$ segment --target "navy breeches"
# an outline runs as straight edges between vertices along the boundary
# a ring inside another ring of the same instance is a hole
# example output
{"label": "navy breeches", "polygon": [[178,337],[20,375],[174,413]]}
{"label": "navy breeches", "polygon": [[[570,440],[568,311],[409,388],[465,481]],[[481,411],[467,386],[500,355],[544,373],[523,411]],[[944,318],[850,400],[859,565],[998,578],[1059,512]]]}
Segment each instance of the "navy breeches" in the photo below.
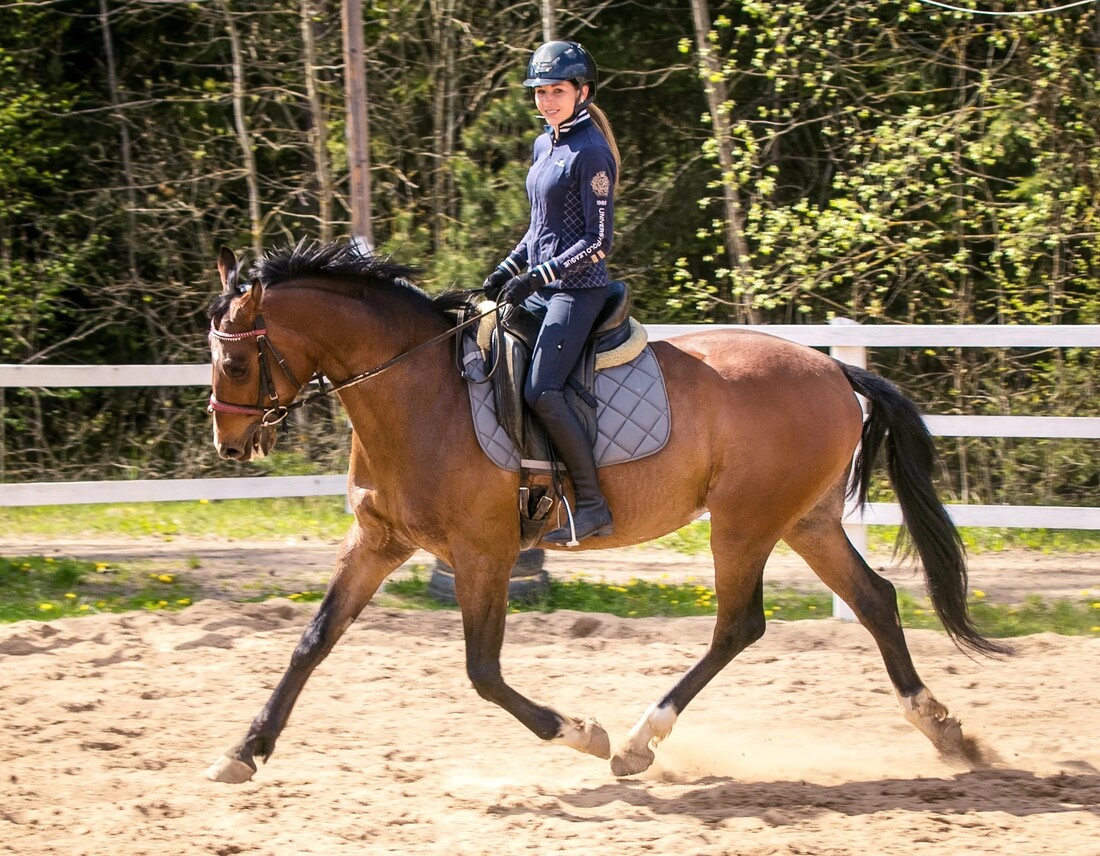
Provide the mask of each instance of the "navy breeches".
{"label": "navy breeches", "polygon": [[528,298],[524,305],[538,313],[546,306],[546,313],[532,355],[531,364],[525,386],[525,398],[529,406],[533,407],[541,394],[548,391],[561,391],[578,360],[596,319],[606,302],[609,290],[607,286],[567,290],[555,289],[542,289]]}

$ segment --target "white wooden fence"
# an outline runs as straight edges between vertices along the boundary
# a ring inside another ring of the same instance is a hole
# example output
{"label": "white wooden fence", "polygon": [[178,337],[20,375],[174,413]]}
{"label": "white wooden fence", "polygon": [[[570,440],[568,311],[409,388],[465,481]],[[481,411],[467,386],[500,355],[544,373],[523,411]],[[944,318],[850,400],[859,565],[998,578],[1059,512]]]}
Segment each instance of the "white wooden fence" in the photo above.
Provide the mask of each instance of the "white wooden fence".
{"label": "white wooden fence", "polygon": [[[865,366],[867,347],[1100,348],[1100,325],[1064,326],[991,326],[969,325],[941,326],[864,326],[842,321],[831,325],[771,325],[754,328],[813,347],[828,347],[834,356],[851,364]],[[343,495],[345,488],[345,475],[316,476],[25,483],[0,485],[0,506],[48,505],[325,495]],[[0,365],[0,387],[47,387],[209,386],[211,370],[207,364],[90,366]],[[1100,417],[1000,416],[927,415],[926,421],[934,435],[1100,439]],[[1100,507],[949,505],[948,510],[957,525],[1100,530]],[[872,503],[862,517],[851,507],[846,518],[858,547],[864,543],[863,525],[901,523],[900,510],[893,503]],[[652,341],[697,329],[698,325],[649,325],[647,329]]]}

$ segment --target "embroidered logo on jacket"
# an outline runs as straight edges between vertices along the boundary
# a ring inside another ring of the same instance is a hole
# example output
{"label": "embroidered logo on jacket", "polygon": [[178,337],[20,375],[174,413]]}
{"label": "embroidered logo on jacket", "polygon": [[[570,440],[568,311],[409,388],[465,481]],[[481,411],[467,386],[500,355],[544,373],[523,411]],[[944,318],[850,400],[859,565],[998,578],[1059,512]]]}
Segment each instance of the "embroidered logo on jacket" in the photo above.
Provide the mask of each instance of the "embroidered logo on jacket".
{"label": "embroidered logo on jacket", "polygon": [[605,198],[609,195],[611,184],[609,177],[606,171],[600,171],[591,179],[591,188],[597,197]]}

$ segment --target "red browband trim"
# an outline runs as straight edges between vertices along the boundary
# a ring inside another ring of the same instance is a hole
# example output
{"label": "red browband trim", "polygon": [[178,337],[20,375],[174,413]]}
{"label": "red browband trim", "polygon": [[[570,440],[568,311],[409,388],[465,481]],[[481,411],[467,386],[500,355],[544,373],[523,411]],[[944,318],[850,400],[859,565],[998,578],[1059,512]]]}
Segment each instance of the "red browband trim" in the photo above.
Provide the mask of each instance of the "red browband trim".
{"label": "red browband trim", "polygon": [[244,332],[238,333],[225,333],[217,330],[214,326],[212,321],[211,328],[211,335],[219,339],[232,341],[236,341],[254,337],[266,335],[267,332],[265,327],[258,328]]}

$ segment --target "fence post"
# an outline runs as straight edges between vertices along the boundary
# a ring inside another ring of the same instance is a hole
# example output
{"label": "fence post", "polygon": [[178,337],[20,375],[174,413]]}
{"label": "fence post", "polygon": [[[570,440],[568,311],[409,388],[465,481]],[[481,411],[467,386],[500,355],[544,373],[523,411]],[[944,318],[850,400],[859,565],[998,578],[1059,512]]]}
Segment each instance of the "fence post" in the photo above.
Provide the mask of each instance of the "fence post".
{"label": "fence post", "polygon": [[[829,348],[830,355],[841,362],[861,368],[867,368],[866,348],[862,346],[844,345],[834,345]],[[867,555],[867,525],[861,523],[844,523],[844,529],[850,542],[865,560]],[[833,598],[833,616],[848,621],[855,621],[855,615],[847,604],[834,593]],[[858,325],[856,321],[846,318],[835,318],[829,321],[830,325]],[[866,416],[867,404],[862,396],[857,396]]]}

